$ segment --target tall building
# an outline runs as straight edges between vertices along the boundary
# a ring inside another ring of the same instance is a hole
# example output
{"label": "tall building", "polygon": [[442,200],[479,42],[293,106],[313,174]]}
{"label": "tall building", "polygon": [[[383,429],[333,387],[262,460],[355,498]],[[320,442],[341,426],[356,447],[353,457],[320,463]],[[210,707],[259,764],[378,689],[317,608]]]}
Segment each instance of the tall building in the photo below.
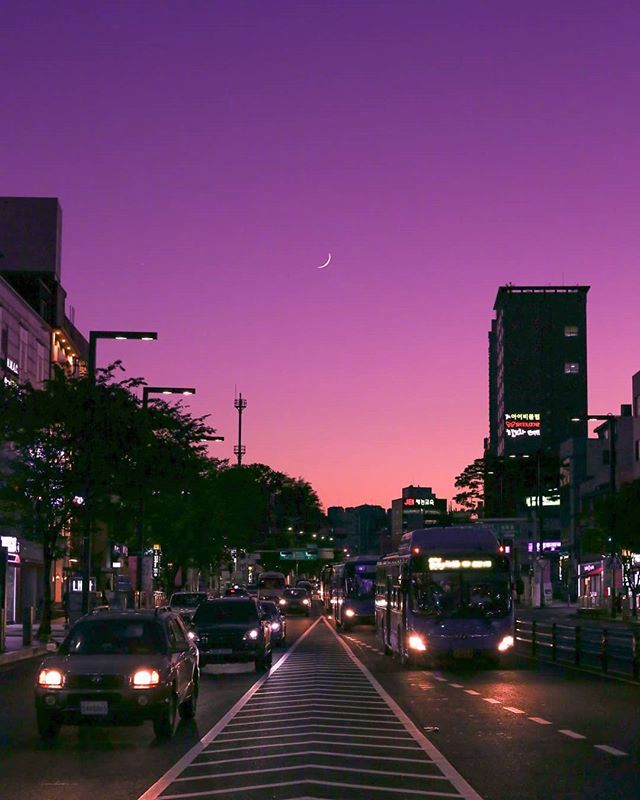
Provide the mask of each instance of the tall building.
{"label": "tall building", "polygon": [[445,523],[447,512],[447,500],[437,497],[431,487],[410,486],[402,488],[402,497],[392,500],[391,519],[391,538],[393,550],[397,548],[404,533],[408,531],[417,530]]}
{"label": "tall building", "polygon": [[560,443],[571,436],[587,436],[587,350],[586,305],[588,286],[559,287],[522,286],[506,285],[499,288],[494,306],[496,315],[489,334],[489,381],[490,427],[489,452],[496,457],[541,452],[557,453]]}

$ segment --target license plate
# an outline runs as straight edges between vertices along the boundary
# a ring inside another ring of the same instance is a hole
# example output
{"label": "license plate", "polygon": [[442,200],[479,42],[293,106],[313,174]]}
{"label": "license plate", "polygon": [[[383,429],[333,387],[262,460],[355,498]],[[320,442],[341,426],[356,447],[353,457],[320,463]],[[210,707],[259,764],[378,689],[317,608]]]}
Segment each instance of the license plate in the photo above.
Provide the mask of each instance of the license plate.
{"label": "license plate", "polygon": [[469,659],[473,658],[474,652],[473,654],[473,649],[467,648],[454,648],[453,651],[453,658]]}
{"label": "license plate", "polygon": [[216,655],[225,655],[233,653],[231,648],[214,648],[209,651],[211,654]]}
{"label": "license plate", "polygon": [[108,701],[80,701],[80,710],[82,715],[108,715]]}

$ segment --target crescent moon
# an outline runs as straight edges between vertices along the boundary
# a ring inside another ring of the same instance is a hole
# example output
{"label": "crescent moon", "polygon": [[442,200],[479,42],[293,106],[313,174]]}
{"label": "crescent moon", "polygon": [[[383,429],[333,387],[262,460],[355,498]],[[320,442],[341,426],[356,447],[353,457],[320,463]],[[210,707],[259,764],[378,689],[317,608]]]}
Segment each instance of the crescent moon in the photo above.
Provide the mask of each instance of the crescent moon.
{"label": "crescent moon", "polygon": [[323,269],[328,266],[331,260],[331,253],[329,253],[328,257],[326,261],[326,262],[319,266],[318,265],[318,269]]}

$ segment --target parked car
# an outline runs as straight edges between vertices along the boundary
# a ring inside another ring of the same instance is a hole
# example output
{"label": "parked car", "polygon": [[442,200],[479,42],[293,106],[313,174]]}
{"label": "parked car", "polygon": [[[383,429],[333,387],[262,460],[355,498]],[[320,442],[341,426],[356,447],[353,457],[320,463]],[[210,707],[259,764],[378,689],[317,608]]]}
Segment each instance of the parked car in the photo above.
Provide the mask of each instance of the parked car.
{"label": "parked car", "polygon": [[193,620],[193,627],[200,654],[200,666],[213,663],[238,662],[254,662],[256,671],[263,671],[270,668],[272,661],[272,642],[270,622],[259,609],[256,601],[249,597],[222,597],[199,605]]}
{"label": "parked car", "polygon": [[287,623],[286,618],[281,612],[278,604],[272,601],[259,601],[260,608],[271,626],[271,632],[272,646],[286,647],[286,627]]}
{"label": "parked car", "polygon": [[54,739],[63,724],[135,725],[151,719],[157,738],[167,738],[173,735],[177,712],[184,719],[195,717],[199,683],[198,651],[179,615],[167,608],[151,610],[104,610],[83,617],[74,624],[57,651],[46,657],[39,668],[35,689],[35,700],[38,730],[43,739]]}
{"label": "parked car", "polygon": [[181,592],[172,593],[169,603],[171,609],[178,612],[187,623],[192,619],[198,606],[209,598],[208,592]]}
{"label": "parked car", "polygon": [[311,608],[311,599],[309,593],[306,589],[298,588],[284,588],[282,599],[279,602],[280,607],[286,614],[297,613],[302,613],[309,617]]}

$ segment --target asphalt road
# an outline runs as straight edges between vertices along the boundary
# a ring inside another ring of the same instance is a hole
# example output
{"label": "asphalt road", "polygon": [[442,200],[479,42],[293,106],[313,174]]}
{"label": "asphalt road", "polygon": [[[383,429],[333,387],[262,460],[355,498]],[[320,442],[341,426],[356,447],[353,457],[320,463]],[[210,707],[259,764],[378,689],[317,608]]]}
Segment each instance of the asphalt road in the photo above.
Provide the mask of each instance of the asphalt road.
{"label": "asphalt road", "polygon": [[[316,620],[291,619],[287,657],[264,682],[246,667],[233,667],[235,674],[208,667],[203,674],[197,722],[181,723],[173,741],[156,743],[150,723],[134,728],[64,728],[58,742],[43,745],[37,737],[32,692],[38,661],[24,662],[0,673],[0,797],[4,800],[81,800],[94,797],[121,800],[187,795],[228,799],[292,797],[367,798],[467,797],[494,800],[636,800],[640,797],[640,687],[521,658],[511,670],[492,670],[458,666],[440,671],[408,670],[382,654],[371,628],[363,627],[337,638],[323,620],[298,643]],[[256,691],[230,716],[228,712],[253,687]],[[247,780],[261,787],[256,794],[242,788]],[[427,736],[423,747],[413,726]],[[204,770],[194,782],[194,770]]]}

